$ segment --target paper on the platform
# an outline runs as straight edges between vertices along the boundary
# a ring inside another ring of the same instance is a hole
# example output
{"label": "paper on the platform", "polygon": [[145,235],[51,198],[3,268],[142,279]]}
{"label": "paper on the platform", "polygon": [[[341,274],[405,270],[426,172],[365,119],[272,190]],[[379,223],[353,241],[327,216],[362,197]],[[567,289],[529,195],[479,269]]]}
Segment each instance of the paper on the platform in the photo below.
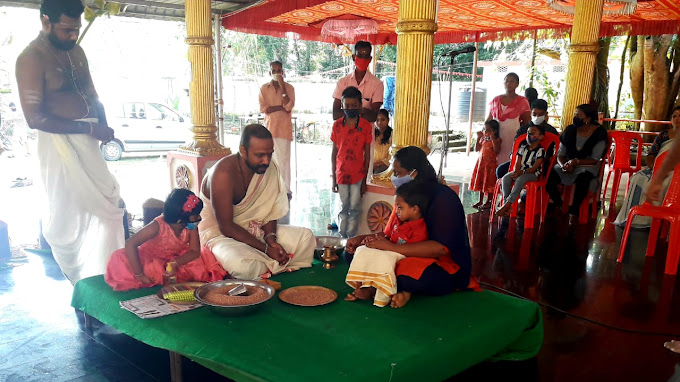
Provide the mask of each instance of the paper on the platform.
{"label": "paper on the platform", "polygon": [[121,308],[127,310],[144,319],[160,317],[191,310],[203,306],[199,303],[188,305],[181,305],[175,304],[160,298],[156,295],[151,295],[125,301],[120,301]]}

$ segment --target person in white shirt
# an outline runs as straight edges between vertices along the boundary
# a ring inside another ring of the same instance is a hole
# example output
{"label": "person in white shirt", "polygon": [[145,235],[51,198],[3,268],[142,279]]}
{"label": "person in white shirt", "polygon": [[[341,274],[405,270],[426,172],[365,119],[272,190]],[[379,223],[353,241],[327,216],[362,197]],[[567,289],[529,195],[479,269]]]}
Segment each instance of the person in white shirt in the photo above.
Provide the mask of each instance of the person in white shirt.
{"label": "person in white shirt", "polygon": [[350,74],[340,79],[333,94],[334,101],[333,106],[333,120],[336,120],[344,116],[341,102],[343,90],[351,86],[358,88],[362,95],[362,105],[360,113],[362,117],[370,122],[375,122],[379,111],[383,103],[384,91],[384,85],[376,76],[366,70],[372,59],[371,53],[373,48],[370,43],[365,41],[358,41],[354,47],[354,53],[352,56],[355,66],[355,70]]}

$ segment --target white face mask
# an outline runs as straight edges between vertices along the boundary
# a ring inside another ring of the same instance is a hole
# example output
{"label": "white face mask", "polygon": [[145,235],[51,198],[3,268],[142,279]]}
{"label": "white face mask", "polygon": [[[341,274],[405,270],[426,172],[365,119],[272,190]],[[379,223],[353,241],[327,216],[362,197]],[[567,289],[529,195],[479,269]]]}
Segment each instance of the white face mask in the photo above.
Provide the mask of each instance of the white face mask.
{"label": "white face mask", "polygon": [[533,124],[537,126],[542,124],[545,120],[545,116],[534,116],[532,119]]}

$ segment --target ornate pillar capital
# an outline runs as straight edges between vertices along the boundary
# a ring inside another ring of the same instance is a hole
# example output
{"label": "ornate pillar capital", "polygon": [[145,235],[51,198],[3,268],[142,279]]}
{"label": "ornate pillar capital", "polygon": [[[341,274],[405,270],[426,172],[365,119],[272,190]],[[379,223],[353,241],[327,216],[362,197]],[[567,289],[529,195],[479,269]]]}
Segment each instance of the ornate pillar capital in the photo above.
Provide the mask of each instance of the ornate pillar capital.
{"label": "ornate pillar capital", "polygon": [[568,50],[570,54],[577,53],[589,53],[597,55],[600,49],[599,45],[596,41],[595,43],[583,43],[579,44],[577,43],[573,43],[569,45]]}
{"label": "ornate pillar capital", "polygon": [[187,37],[184,42],[188,45],[196,45],[211,46],[214,44],[214,40],[211,35],[210,37],[204,36],[197,36],[193,37]]}
{"label": "ornate pillar capital", "polygon": [[396,26],[396,30],[397,34],[420,33],[428,34],[432,35],[437,31],[438,27],[436,21],[432,20],[424,19],[420,19],[414,20],[399,21]]}

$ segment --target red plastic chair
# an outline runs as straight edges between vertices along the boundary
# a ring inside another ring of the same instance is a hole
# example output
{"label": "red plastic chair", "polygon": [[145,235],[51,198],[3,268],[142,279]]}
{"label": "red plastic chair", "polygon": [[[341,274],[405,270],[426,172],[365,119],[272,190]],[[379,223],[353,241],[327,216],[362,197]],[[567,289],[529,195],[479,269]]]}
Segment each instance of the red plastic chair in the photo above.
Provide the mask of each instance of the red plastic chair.
{"label": "red plastic chair", "polygon": [[[610,131],[609,136],[615,145],[613,161],[610,159],[608,175],[603,187],[602,201],[606,200],[607,187],[612,173],[614,174],[610,199],[609,208],[610,213],[615,205],[618,194],[618,190],[622,174],[627,172],[629,175],[626,187],[626,195],[630,181],[630,175],[641,170],[642,164],[642,151],[643,135],[637,132],[625,131]],[[631,158],[631,149],[634,140],[637,142],[637,152],[635,166],[631,166],[630,162]]]}
{"label": "red plastic chair", "polygon": [[[544,170],[542,176],[538,181],[525,183],[526,194],[525,228],[534,228],[535,224],[535,215],[539,214],[541,223],[543,222],[546,214],[549,198],[545,187],[550,173],[555,164],[560,143],[559,136],[547,133],[541,141],[541,145],[547,153],[551,145],[554,145],[553,155],[550,157],[549,166],[543,166]],[[493,199],[489,222],[492,223],[495,213],[497,198],[501,191],[502,179],[498,179],[495,186]],[[515,140],[513,147],[513,155],[511,160],[509,172],[514,171],[515,158],[520,145],[526,138],[526,134],[523,134]],[[515,201],[512,208],[511,217],[517,217],[517,208],[518,202]]]}
{"label": "red plastic chair", "polygon": [[[489,221],[491,223],[494,217],[497,204],[498,195],[501,194],[502,179],[497,179],[495,186],[493,195]],[[522,141],[526,140],[526,133],[521,135],[514,141],[513,146],[512,154],[509,168],[508,173],[513,172],[515,165],[515,157],[518,151],[520,145]],[[513,209],[514,211],[515,204],[513,204]]]}
{"label": "red plastic chair", "polygon": [[[670,275],[676,275],[680,256],[680,165],[676,165],[671,182],[668,190],[661,206],[655,206],[646,202],[641,205],[632,207],[628,214],[626,226],[624,231],[617,262],[621,263],[624,255],[626,246],[633,220],[637,215],[648,216],[653,218],[647,246],[646,256],[653,256],[655,250],[660,228],[663,221],[668,221],[670,224],[670,235],[668,244],[667,255],[664,273]],[[653,173],[658,170],[667,153],[664,153],[657,158],[655,164]]]}
{"label": "red plastic chair", "polygon": [[[580,207],[579,212],[579,224],[586,224],[588,221],[589,208],[592,202],[593,207],[591,215],[593,219],[595,219],[599,210],[596,208],[597,204],[600,200],[600,189],[595,192],[589,190]],[[575,185],[565,185],[563,191],[563,204],[562,211],[566,214],[570,205],[573,201],[573,193],[575,189]],[[608,137],[607,145],[602,158],[597,179],[601,187],[603,183],[604,173],[604,169],[609,153],[612,142],[612,138]],[[569,195],[569,201],[567,201],[566,195]]]}

